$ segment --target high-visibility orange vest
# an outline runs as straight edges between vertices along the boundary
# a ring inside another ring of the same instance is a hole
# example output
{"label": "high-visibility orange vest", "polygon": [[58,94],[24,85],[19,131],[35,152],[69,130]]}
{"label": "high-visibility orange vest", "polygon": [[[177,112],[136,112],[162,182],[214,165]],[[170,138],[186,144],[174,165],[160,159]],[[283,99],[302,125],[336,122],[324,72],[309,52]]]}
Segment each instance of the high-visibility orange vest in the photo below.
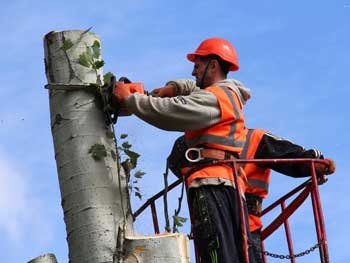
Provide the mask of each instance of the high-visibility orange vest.
{"label": "high-visibility orange vest", "polygon": [[[268,194],[268,190],[270,179],[271,169],[267,168],[262,168],[253,163],[243,163],[241,167],[243,168],[247,181],[245,189],[245,192],[256,195],[261,198],[266,198]],[[240,159],[254,159],[255,154],[258,146],[262,138],[266,131],[259,129],[247,129],[246,142],[240,155]],[[262,223],[259,216],[249,214],[249,219],[250,231],[252,232],[262,227]]]}
{"label": "high-visibility orange vest", "polygon": [[262,228],[263,225],[262,222],[261,218],[258,216],[250,214],[248,214],[249,228],[250,232],[253,232]]}
{"label": "high-visibility orange vest", "polygon": [[[243,106],[236,92],[227,87],[212,86],[205,89],[212,93],[217,97],[219,106],[221,111],[221,118],[220,122],[210,127],[194,131],[185,132],[185,136],[186,142],[189,148],[194,147],[201,146],[233,152],[239,154],[242,150],[245,141],[244,126],[244,119],[242,109]],[[223,165],[218,165],[206,167],[195,172],[187,178],[187,186],[195,179],[202,178],[222,178],[230,180],[233,182],[233,177],[232,166],[221,164]]]}

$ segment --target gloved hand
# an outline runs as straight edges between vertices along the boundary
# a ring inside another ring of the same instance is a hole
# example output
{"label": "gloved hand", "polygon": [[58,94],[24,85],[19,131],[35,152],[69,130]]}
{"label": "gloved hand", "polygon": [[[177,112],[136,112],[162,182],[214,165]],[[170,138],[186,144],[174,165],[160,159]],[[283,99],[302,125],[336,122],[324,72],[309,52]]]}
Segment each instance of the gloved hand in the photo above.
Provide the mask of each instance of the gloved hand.
{"label": "gloved hand", "polygon": [[336,169],[336,165],[334,161],[331,159],[325,159],[326,162],[327,160],[327,164],[325,163],[321,163],[315,162],[315,166],[316,174],[319,175],[328,175],[334,173]]}
{"label": "gloved hand", "polygon": [[157,88],[151,91],[150,94],[159,97],[172,97],[176,96],[176,86],[172,84],[169,84],[163,87]]}

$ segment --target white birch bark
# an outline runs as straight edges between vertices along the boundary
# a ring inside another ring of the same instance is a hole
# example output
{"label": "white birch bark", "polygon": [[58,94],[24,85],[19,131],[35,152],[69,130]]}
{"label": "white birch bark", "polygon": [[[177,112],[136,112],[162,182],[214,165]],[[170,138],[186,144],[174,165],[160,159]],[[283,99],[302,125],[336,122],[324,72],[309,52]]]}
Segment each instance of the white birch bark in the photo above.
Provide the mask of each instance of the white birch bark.
{"label": "white birch bark", "polygon": [[42,255],[35,258],[27,262],[30,263],[57,263],[57,260],[54,254],[48,253],[49,254]]}
{"label": "white birch bark", "polygon": [[125,241],[126,253],[124,263],[165,263],[189,263],[189,245],[187,236],[185,234],[173,233],[166,233],[164,234],[141,236],[127,236]]}
{"label": "white birch bark", "polygon": [[[123,256],[118,262],[130,263],[134,262],[155,263],[167,262],[172,263],[182,263],[189,262],[188,241],[187,236],[183,234],[167,234],[151,236],[133,236],[126,177],[123,170],[118,173],[115,145],[110,127],[106,125],[99,97],[85,89],[91,83],[97,83],[102,76],[102,70],[93,70],[78,64],[79,56],[86,51],[86,46],[91,46],[98,38],[94,33],[75,30],[76,31],[50,32],[44,38],[46,76],[48,81],[50,106],[51,124],[64,216],[66,227],[70,263],[100,263],[117,262],[115,254]],[[103,145],[106,150],[106,156],[99,161],[94,160],[89,151],[94,144]],[[61,48],[69,39],[74,45],[66,50]],[[128,237],[124,239],[124,235],[118,236],[119,229],[123,229]],[[32,263],[57,263],[48,261],[35,261]],[[34,260],[44,260],[40,257]]]}
{"label": "white birch bark", "polygon": [[[70,263],[82,263],[113,262],[113,256],[116,252],[118,227],[124,228],[124,222],[130,232],[133,224],[124,218],[131,219],[128,205],[127,184],[125,174],[120,172],[119,178],[116,158],[116,150],[110,127],[106,125],[99,98],[91,92],[81,89],[76,89],[76,85],[86,85],[97,82],[97,75],[103,76],[102,70],[93,70],[78,64],[80,54],[86,51],[86,46],[91,46],[95,40],[100,41],[94,33],[75,30],[70,31],[50,32],[44,38],[46,75],[48,81],[52,131],[64,216],[66,227]],[[106,156],[99,161],[94,160],[89,152],[90,148],[95,144],[102,145],[106,148]],[[67,50],[63,50],[62,46],[68,40],[75,44]],[[71,91],[58,90],[61,88],[71,89]]]}

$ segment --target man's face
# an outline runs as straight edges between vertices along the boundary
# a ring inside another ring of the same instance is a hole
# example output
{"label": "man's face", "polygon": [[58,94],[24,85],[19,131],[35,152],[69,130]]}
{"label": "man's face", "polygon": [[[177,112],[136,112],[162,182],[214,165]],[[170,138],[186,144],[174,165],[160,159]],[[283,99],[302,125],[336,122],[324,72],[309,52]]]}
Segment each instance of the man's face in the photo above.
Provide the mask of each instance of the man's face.
{"label": "man's face", "polygon": [[[203,88],[208,86],[211,84],[210,81],[211,78],[210,75],[211,74],[209,68],[207,71],[206,69],[208,61],[200,57],[197,57],[194,62],[194,68],[193,66],[192,77],[193,75],[196,79],[196,85],[199,87]],[[204,74],[204,78],[203,80],[203,76]]]}

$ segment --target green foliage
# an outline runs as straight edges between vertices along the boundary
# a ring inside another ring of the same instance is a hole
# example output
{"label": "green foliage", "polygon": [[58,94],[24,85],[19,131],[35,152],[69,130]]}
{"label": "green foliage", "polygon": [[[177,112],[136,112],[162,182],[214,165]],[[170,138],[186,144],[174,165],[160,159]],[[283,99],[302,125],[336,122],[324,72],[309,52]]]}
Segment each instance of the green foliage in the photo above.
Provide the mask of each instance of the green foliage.
{"label": "green foliage", "polygon": [[73,43],[70,39],[65,39],[63,42],[63,44],[61,48],[62,50],[66,51],[71,48],[74,44]]}
{"label": "green foliage", "polygon": [[114,134],[111,130],[107,130],[106,132],[106,136],[111,139],[113,139],[114,138]]}
{"label": "green foliage", "polygon": [[93,65],[94,70],[95,69],[98,69],[104,66],[105,62],[102,60],[98,61],[95,61]]}
{"label": "green foliage", "polygon": [[135,172],[134,177],[140,179],[145,175],[145,172],[143,172],[139,170]]}
{"label": "green foliage", "polygon": [[104,74],[103,78],[104,84],[107,84],[111,82],[111,79],[113,75],[114,74],[110,72],[106,72],[108,73]]}
{"label": "green foliage", "polygon": [[[137,161],[140,156],[139,154],[129,149],[133,146],[132,145],[128,143],[130,142],[124,141],[121,147],[118,147],[118,150],[122,151],[124,155],[126,155],[129,160],[131,163],[132,168],[130,169],[134,169],[137,165]],[[125,136],[124,140],[126,138]]]}
{"label": "green foliage", "polygon": [[120,137],[120,139],[124,139],[129,135],[125,134],[121,134]]}
{"label": "green foliage", "polygon": [[85,67],[88,67],[89,68],[91,64],[91,59],[89,55],[87,55],[89,54],[85,52],[79,55],[79,64]]}
{"label": "green foliage", "polygon": [[101,55],[101,49],[100,42],[96,40],[92,43],[94,44],[90,47],[87,47],[87,48],[89,52],[93,58],[98,59]]}
{"label": "green foliage", "polygon": [[99,161],[103,159],[103,158],[107,156],[107,152],[105,146],[102,144],[95,144],[91,146],[88,152],[89,153],[91,154],[94,160]]}
{"label": "green foliage", "polygon": [[127,141],[125,141],[128,135],[126,134],[120,134],[120,139],[124,140],[121,145],[117,147],[118,151],[123,155],[124,160],[122,161],[122,165],[126,174],[129,179],[128,182],[128,187],[131,195],[133,192],[135,196],[141,200],[142,198],[142,194],[139,187],[136,185],[139,183],[139,179],[144,178],[142,177],[146,174],[145,173],[139,170],[138,170],[132,174],[131,175],[131,171],[135,169],[137,165],[137,161],[140,156],[141,155],[131,150],[132,145]]}
{"label": "green foliage", "polygon": [[95,70],[96,70],[104,66],[105,62],[102,60],[100,60],[101,52],[100,42],[96,40],[95,40],[91,46],[87,46],[86,49],[86,51],[79,55],[79,64],[85,67],[94,69]]}
{"label": "green foliage", "polygon": [[[110,82],[113,75],[110,71],[103,76],[103,81],[102,83],[101,75],[99,75],[97,70],[103,67],[105,64],[104,60],[101,59],[101,45],[99,41],[95,40],[91,46],[86,46],[86,51],[79,55],[78,63],[83,67],[90,68],[94,70],[96,74],[96,83],[90,83],[89,87],[94,91],[100,92],[103,83],[108,83]],[[74,46],[77,43],[73,43],[70,39],[64,39],[63,43],[60,49],[65,52]],[[82,33],[82,35],[89,32],[90,28]],[[80,39],[76,42],[80,42],[81,38]]]}
{"label": "green foliage", "polygon": [[134,192],[136,197],[137,197],[141,200],[142,200],[142,196],[141,192],[139,192],[138,188],[136,187],[133,188],[138,190],[135,190]]}
{"label": "green foliage", "polygon": [[183,226],[183,222],[184,224],[187,220],[188,219],[183,217],[176,215],[173,216],[174,224],[176,227],[176,231],[177,229],[177,227],[181,227]]}

